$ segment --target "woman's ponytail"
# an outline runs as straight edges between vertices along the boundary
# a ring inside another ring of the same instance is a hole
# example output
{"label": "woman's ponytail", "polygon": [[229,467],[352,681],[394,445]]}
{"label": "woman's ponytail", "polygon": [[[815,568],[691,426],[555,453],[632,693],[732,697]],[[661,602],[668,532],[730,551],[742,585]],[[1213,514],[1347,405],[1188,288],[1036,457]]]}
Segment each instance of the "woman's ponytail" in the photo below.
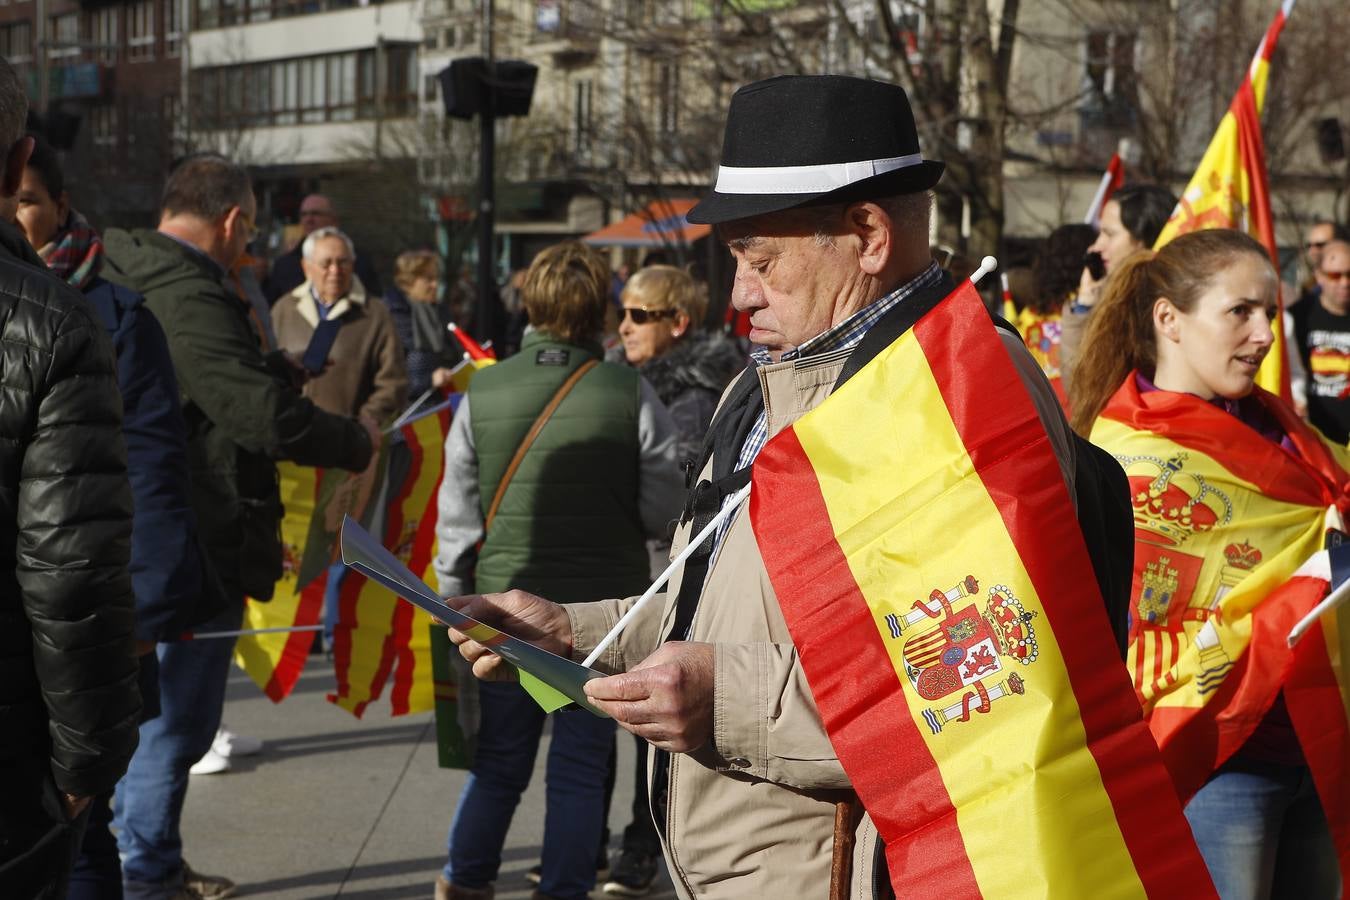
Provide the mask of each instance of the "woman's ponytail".
{"label": "woman's ponytail", "polygon": [[1103,296],[1096,306],[1086,337],[1078,355],[1069,389],[1073,428],[1084,437],[1088,436],[1097,417],[1131,370],[1141,368],[1151,371],[1157,355],[1152,321],[1152,297],[1150,271],[1154,255],[1152,251],[1141,251],[1130,256],[1116,267],[1105,284]]}

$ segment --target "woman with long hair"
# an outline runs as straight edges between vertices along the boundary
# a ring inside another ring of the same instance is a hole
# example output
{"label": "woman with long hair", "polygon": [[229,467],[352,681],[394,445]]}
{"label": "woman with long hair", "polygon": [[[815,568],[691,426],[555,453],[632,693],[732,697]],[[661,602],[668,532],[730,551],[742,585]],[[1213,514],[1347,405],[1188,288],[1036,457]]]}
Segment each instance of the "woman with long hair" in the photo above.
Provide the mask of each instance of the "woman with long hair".
{"label": "woman with long hair", "polygon": [[1323,543],[1328,510],[1350,511],[1350,483],[1344,450],[1327,444],[1277,397],[1255,386],[1255,374],[1272,347],[1278,280],[1264,247],[1242,232],[1213,230],[1183,235],[1156,252],[1142,251],[1117,264],[1096,311],[1070,391],[1073,427],[1115,455],[1129,477],[1135,522],[1135,569],[1128,662],[1137,692],[1181,796],[1200,849],[1223,900],[1293,896],[1335,898],[1339,882],[1337,855],[1324,809],[1336,809],[1343,799],[1327,794],[1331,784],[1305,754],[1329,733],[1289,667],[1292,657],[1278,623],[1284,599],[1271,596]]}

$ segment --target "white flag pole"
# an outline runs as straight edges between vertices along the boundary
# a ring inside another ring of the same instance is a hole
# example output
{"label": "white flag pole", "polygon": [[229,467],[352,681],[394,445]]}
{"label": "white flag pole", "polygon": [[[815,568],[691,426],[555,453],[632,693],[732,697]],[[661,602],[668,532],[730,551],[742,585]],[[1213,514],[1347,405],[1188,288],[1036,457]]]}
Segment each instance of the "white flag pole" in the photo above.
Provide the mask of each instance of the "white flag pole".
{"label": "white flag pole", "polygon": [[680,566],[739,508],[751,491],[751,486],[747,485],[727,499],[723,507],[671,562],[665,570],[583,661],[582,665],[589,668],[618,637],[632,619],[668,581],[676,569]]}
{"label": "white flag pole", "polygon": [[1350,580],[1347,580],[1336,588],[1307,615],[1294,626],[1287,636],[1287,643],[1289,647],[1294,647],[1312,626],[1319,617],[1336,608],[1345,604],[1350,597]]}

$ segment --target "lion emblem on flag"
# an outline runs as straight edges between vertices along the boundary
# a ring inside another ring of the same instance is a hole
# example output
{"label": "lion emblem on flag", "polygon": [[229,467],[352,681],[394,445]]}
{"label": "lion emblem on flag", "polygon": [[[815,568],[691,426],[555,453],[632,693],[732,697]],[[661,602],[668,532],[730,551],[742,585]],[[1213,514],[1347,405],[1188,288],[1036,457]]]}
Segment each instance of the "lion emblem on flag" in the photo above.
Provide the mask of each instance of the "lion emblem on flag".
{"label": "lion emblem on flag", "polygon": [[952,721],[968,721],[973,713],[989,713],[993,700],[1025,692],[1025,683],[1016,670],[1034,663],[1039,653],[1032,621],[1036,613],[1027,611],[1008,586],[1001,584],[988,588],[981,609],[978,580],[969,575],[949,591],[934,590],[927,599],[914,602],[913,611],[902,617],[892,613],[885,617],[892,639],[904,639],[902,654],[905,674],[919,697],[939,705],[924,710],[922,714],[935,735]]}

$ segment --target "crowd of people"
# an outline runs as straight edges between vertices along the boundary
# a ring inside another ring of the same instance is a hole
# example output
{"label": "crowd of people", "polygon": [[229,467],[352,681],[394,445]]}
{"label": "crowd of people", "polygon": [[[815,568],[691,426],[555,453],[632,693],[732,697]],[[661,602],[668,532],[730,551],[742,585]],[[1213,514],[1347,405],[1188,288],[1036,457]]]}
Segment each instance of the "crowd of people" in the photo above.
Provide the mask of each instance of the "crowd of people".
{"label": "crowd of people", "polygon": [[[803,672],[745,507],[729,509],[769,439],[816,407],[879,351],[874,338],[908,330],[907,309],[931,307],[970,273],[940,266],[929,244],[930,197],[944,166],[922,156],[908,97],[894,84],[839,76],[792,76],[751,84],[732,97],[717,181],[688,219],[714,226],[736,265],[729,304],[748,327],[742,340],[709,323],[709,291],[681,267],[657,263],[615,271],[599,250],[568,240],[542,251],[502,292],[521,329],[471,381],[452,418],[438,498],[436,575],[446,603],[578,662],[597,647],[660,570],[720,513],[729,516],[597,660],[586,692],[603,718],[573,707],[546,716],[492,649],[452,630],[463,670],[480,680],[475,759],[450,821],[446,865],[433,877],[436,900],[491,900],[513,814],[530,781],[545,725],[550,725],[542,854],[529,876],[539,900],[647,894],[663,861],[681,897],[894,897],[872,810],[861,810]],[[57,153],[25,132],[24,86],[0,60],[0,530],[0,722],[0,896],[224,900],[236,885],[187,864],[179,826],[192,775],[223,771],[250,746],[221,723],[232,640],[179,641],[184,632],[238,630],[246,598],[267,601],[283,569],[276,460],[362,472],[372,467],[387,425],[451,385],[459,354],[442,258],[414,249],[392,261],[388,291],[322,194],[300,204],[301,240],[257,279],[246,257],[258,214],[248,170],[219,155],[191,156],[168,173],[157,228],[98,232],[74,207]],[[1024,303],[995,323],[1062,471],[1094,560],[1139,559],[1120,471],[1099,472],[1088,439],[1123,457],[1117,432],[1100,427],[1110,409],[1166,409],[1181,434],[1210,430],[1217,415],[1241,424],[1254,452],[1292,455],[1311,487],[1350,510],[1350,240],[1337,222],[1316,222],[1307,234],[1305,282],[1283,286],[1264,247],[1239,231],[1192,232],[1151,250],[1177,200],[1162,186],[1121,188],[1102,209],[1101,226],[1063,225],[1043,240]],[[1199,849],[1223,899],[1339,896],[1338,854],[1282,696],[1184,808]],[[1126,570],[1097,572],[1114,640],[1124,648],[1155,624],[1139,615]],[[1294,386],[1292,404],[1254,386],[1281,325]],[[618,777],[634,779],[634,804],[616,856],[609,858],[610,800]],[[340,564],[329,575],[323,626],[329,641],[336,624]],[[617,772],[617,727],[634,735],[636,768]]]}

